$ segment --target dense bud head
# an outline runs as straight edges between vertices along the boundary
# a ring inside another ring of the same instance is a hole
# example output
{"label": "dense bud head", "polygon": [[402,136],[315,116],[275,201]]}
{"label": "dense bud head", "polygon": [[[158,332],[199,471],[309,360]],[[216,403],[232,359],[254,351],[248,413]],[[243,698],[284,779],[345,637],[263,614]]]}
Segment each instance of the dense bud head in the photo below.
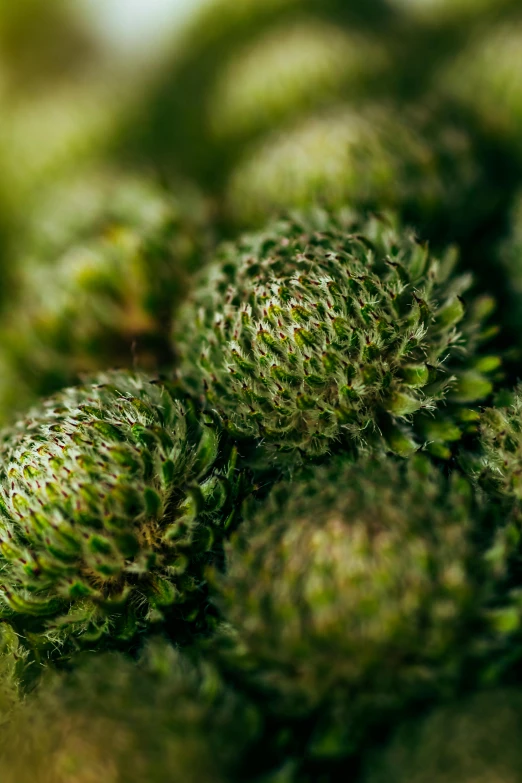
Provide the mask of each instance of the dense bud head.
{"label": "dense bud head", "polygon": [[[105,160],[109,148],[113,145],[128,107],[128,102],[121,93],[115,101],[115,90],[121,91],[109,78],[100,79],[91,74],[91,79],[69,78],[52,90],[39,88],[30,98],[17,90],[13,98],[2,102],[2,122],[0,126],[0,168],[2,175],[0,182],[0,305],[10,304],[16,287],[16,276],[24,261],[17,251],[22,237],[27,236],[30,219],[41,191],[70,172],[84,172],[90,162]],[[53,25],[52,12],[49,18],[45,7],[46,23],[60,37],[58,30]],[[29,0],[30,5],[41,5],[40,0]],[[46,38],[40,22],[38,34]],[[0,61],[2,47],[0,41]]]}
{"label": "dense bud head", "polygon": [[127,642],[154,623],[166,623],[173,633],[184,634],[184,621],[194,621],[194,628],[201,627],[206,602],[202,570],[219,550],[219,540],[231,511],[231,497],[238,485],[227,478],[223,459],[219,455],[218,436],[212,427],[198,421],[188,404],[175,399],[167,389],[140,376],[116,373],[100,377],[98,384],[68,389],[47,400],[4,434],[1,450],[0,505],[1,613],[24,638],[29,648],[44,646],[50,638],[57,646],[70,640],[81,645]]}
{"label": "dense bud head", "polygon": [[369,38],[355,32],[349,32],[336,24],[307,15],[275,24],[257,39],[240,48],[217,76],[215,87],[210,96],[208,112],[213,133],[218,140],[249,139],[311,108],[323,106],[346,93],[360,93],[371,78],[383,70],[387,63],[384,49]]}
{"label": "dense bud head", "polygon": [[[455,255],[452,251],[439,261],[408,232],[383,219],[357,220],[351,215],[317,212],[269,226],[265,231],[244,237],[236,243],[225,245],[183,308],[176,326],[176,344],[182,355],[181,371],[187,383],[205,396],[209,407],[218,412],[228,428],[237,436],[262,439],[266,444],[314,455],[328,451],[336,441],[369,442],[384,430],[391,448],[403,454],[416,446],[396,429],[398,424],[410,422],[414,414],[430,412],[444,400],[460,405],[474,402],[491,392],[491,384],[473,354],[482,336],[482,320],[489,308],[489,300],[476,300],[467,311],[460,295],[470,286],[468,277],[451,276]],[[443,443],[459,437],[458,413],[451,422],[454,432],[421,435],[421,439]],[[433,422],[427,417],[418,417],[427,426]]]}
{"label": "dense bud head", "polygon": [[[260,225],[271,215],[282,210],[307,207],[314,202],[331,207],[348,205],[376,209],[394,208],[419,225],[430,225],[444,213],[446,222],[451,221],[456,205],[464,203],[465,194],[476,190],[480,175],[469,137],[460,129],[442,118],[432,118],[430,113],[400,115],[381,106],[367,106],[361,109],[341,104],[310,116],[281,131],[277,131],[248,150],[233,172],[228,187],[229,210],[233,218],[240,223]],[[459,220],[468,220],[470,216],[461,209],[458,214]]]}
{"label": "dense bud head", "polygon": [[401,726],[384,751],[373,751],[369,757],[367,766],[362,778],[363,783],[518,783],[522,777],[522,745],[520,741],[520,725],[522,717],[522,693],[518,689],[486,691],[436,710],[422,720],[410,721]]}
{"label": "dense bud head", "polygon": [[22,410],[39,395],[47,395],[76,381],[80,375],[116,366],[139,367],[153,371],[172,359],[167,335],[174,304],[178,301],[186,288],[189,274],[203,259],[207,234],[204,224],[204,209],[196,197],[170,194],[153,181],[137,177],[116,175],[106,171],[86,182],[57,186],[36,212],[25,248],[25,263],[20,270],[21,284],[18,296],[5,313],[0,329],[2,338],[0,400],[1,416],[5,418]]}
{"label": "dense bud head", "polygon": [[495,26],[486,28],[486,32],[472,38],[467,46],[449,65],[444,66],[439,78],[439,87],[447,92],[474,110],[483,122],[484,126],[500,138],[510,140],[518,157],[522,155],[520,132],[522,120],[522,85],[520,77],[522,66],[522,25],[519,19]]}
{"label": "dense bud head", "polygon": [[0,743],[0,775],[3,783],[162,783],[169,780],[187,783],[224,783],[234,779],[245,753],[258,731],[258,721],[255,711],[235,692],[224,685],[216,671],[204,662],[194,663],[166,645],[156,643],[138,664],[121,655],[104,655],[76,665],[71,673],[49,679],[13,713],[9,725],[3,727]]}
{"label": "dense bud head", "polygon": [[300,483],[278,485],[264,507],[242,526],[228,548],[228,571],[216,581],[217,602],[232,630],[232,651],[225,649],[235,667],[265,698],[269,709],[290,717],[317,716],[311,751],[320,754],[351,752],[370,723],[387,719],[389,711],[451,689],[458,677],[466,639],[479,597],[471,540],[474,502],[469,484],[456,473],[448,480],[423,457],[416,456],[406,463],[390,459],[361,460],[353,465],[339,460],[308,472]]}

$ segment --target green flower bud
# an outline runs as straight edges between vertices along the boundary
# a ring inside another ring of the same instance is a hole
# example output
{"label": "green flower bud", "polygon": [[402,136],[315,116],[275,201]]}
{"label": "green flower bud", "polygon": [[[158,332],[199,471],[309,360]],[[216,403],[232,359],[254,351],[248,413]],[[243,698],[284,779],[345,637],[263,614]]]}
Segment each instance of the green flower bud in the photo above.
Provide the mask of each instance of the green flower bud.
{"label": "green flower bud", "polygon": [[466,480],[456,473],[447,479],[423,457],[417,456],[406,462],[380,458],[350,464],[337,459],[328,466],[309,470],[300,483],[278,485],[264,506],[242,526],[228,548],[228,571],[216,579],[216,600],[232,630],[221,654],[257,692],[269,710],[290,720],[309,718],[315,727],[307,752],[320,756],[352,753],[370,725],[384,721],[409,703],[451,692],[459,677],[470,631],[480,604],[480,570],[471,536],[480,509]]}
{"label": "green flower bud", "polygon": [[130,176],[118,176],[100,172],[89,181],[57,187],[47,196],[34,218],[25,246],[26,262],[21,271],[21,291],[5,314],[0,329],[2,347],[1,354],[0,412],[5,421],[35,400],[77,381],[79,376],[116,366],[138,367],[151,370],[171,360],[168,335],[173,303],[180,299],[186,288],[189,274],[204,256],[207,236],[201,204],[198,211],[192,208],[196,198],[175,198],[151,181]]}
{"label": "green flower bud", "polygon": [[225,685],[213,667],[204,662],[195,662],[164,644],[156,643],[137,664],[120,654],[104,655],[76,665],[71,673],[50,678],[14,712],[0,739],[0,773],[3,783],[94,783],[145,783],[162,783],[175,780],[190,783],[225,783],[234,780],[248,750],[258,733],[259,723],[255,710],[241,697]]}
{"label": "green flower bud", "polygon": [[522,387],[518,386],[513,393],[503,392],[498,396],[495,407],[488,408],[481,413],[479,421],[479,436],[473,451],[464,452],[461,456],[461,464],[489,501],[489,543],[485,553],[485,560],[492,578],[490,596],[485,614],[488,630],[481,642],[481,679],[487,683],[498,683],[506,672],[522,661],[522,582],[520,568],[520,554],[522,550]]}
{"label": "green flower bud", "polygon": [[457,209],[460,223],[473,219],[466,199],[466,210],[462,208],[466,195],[476,191],[481,175],[470,140],[465,133],[442,118],[421,112],[404,116],[380,106],[370,106],[360,109],[341,104],[304,119],[300,118],[295,125],[263,139],[240,160],[230,179],[228,190],[229,211],[237,222],[258,226],[275,212],[295,208],[307,208],[312,203],[334,207],[346,205],[375,209],[397,208],[406,219],[424,227],[443,222],[446,231]]}
{"label": "green flower bud", "polygon": [[174,399],[169,390],[139,375],[113,374],[100,376],[96,384],[66,390],[49,399],[4,434],[1,450],[0,505],[1,617],[9,621],[35,654],[51,642],[57,649],[68,644],[90,646],[128,643],[155,623],[165,625],[176,638],[182,639],[188,628],[204,628],[206,598],[203,568],[219,554],[219,543],[234,511],[241,480],[235,473],[234,454],[228,464],[215,429],[203,419],[198,423],[189,403]]}
{"label": "green flower bud", "polygon": [[520,742],[520,722],[522,718],[522,694],[518,689],[486,691],[438,709],[420,720],[410,721],[400,727],[383,751],[375,750],[370,754],[361,779],[363,783],[457,783],[516,783],[522,777],[522,746]]}
{"label": "green flower bud", "polygon": [[[475,368],[473,356],[481,340],[484,309],[479,299],[467,311],[460,298],[470,284],[469,278],[450,275],[456,257],[452,251],[439,261],[407,231],[381,219],[358,220],[346,213],[335,216],[319,211],[269,226],[265,231],[244,237],[236,243],[225,245],[180,313],[176,328],[176,343],[182,355],[181,372],[189,386],[202,394],[235,436],[263,439],[265,445],[317,455],[330,450],[335,442],[366,444],[383,432],[389,444],[402,439],[395,429],[412,421],[421,432],[430,412],[442,401],[450,401],[457,411],[491,392],[491,380]],[[452,429],[449,440],[456,440]]]}
{"label": "green flower bud", "polygon": [[198,191],[184,183],[177,183],[167,190],[153,178],[104,165],[91,167],[78,173],[70,171],[38,192],[31,202],[31,213],[25,224],[24,236],[18,244],[16,252],[24,261],[21,273],[29,277],[35,267],[45,264],[57,264],[62,256],[74,245],[87,245],[123,230],[139,232],[143,237],[152,237],[170,225],[178,228],[178,235],[172,238],[172,248],[177,252],[171,267],[180,272],[199,263],[202,250],[208,242],[208,218],[206,204]]}

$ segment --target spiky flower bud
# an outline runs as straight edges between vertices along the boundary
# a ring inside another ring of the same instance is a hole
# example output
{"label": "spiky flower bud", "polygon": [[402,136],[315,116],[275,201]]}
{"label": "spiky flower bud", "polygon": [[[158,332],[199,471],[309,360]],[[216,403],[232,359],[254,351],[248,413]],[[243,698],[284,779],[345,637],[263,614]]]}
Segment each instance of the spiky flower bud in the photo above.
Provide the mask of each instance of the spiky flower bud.
{"label": "spiky flower bud", "polygon": [[409,721],[400,727],[384,751],[375,750],[369,754],[367,766],[361,779],[364,783],[472,783],[515,783],[522,778],[522,745],[520,741],[520,724],[522,717],[522,692],[513,689],[485,691],[436,710],[421,720]]}
{"label": "spiky flower bud", "polygon": [[[20,271],[22,277],[19,295],[10,305],[0,325],[1,345],[0,415],[4,420],[21,411],[39,396],[45,396],[78,380],[79,376],[116,366],[138,367],[154,371],[162,364],[171,361],[168,335],[173,303],[179,300],[187,285],[188,275],[202,261],[206,239],[203,210],[188,215],[192,198],[187,205],[152,181],[130,176],[113,176],[107,172],[92,179],[91,186],[56,188],[34,217],[32,235],[25,250],[26,262]],[[76,205],[72,215],[63,205],[70,200]]]}
{"label": "spiky flower bud", "polygon": [[204,627],[205,601],[203,567],[219,554],[219,541],[234,510],[234,499],[239,487],[232,462],[220,450],[215,428],[197,420],[189,404],[173,398],[169,390],[139,375],[113,374],[101,377],[96,384],[66,390],[47,400],[4,434],[1,450],[0,505],[1,616],[9,621],[30,648],[44,647],[50,639],[55,644],[101,645],[129,641],[155,623],[162,623],[181,638],[188,621],[194,621],[194,628]]}
{"label": "spiky flower bud", "polygon": [[94,160],[99,162],[113,144],[129,108],[129,92],[121,82],[119,99],[114,101],[115,83],[106,75],[105,79],[73,80],[61,84],[54,90],[41,90],[30,99],[12,101],[4,110],[4,121],[0,130],[0,161],[3,173],[1,191],[11,218],[16,222],[26,220],[26,209],[36,190],[44,187],[71,168],[79,169]]}
{"label": "spiky flower bud", "polygon": [[184,183],[175,183],[168,190],[152,177],[133,172],[123,171],[117,167],[106,164],[94,166],[75,172],[67,171],[65,175],[49,184],[35,195],[31,203],[31,215],[26,219],[24,235],[18,243],[17,252],[23,260],[21,275],[26,279],[36,267],[46,264],[57,264],[72,246],[87,245],[123,231],[140,233],[144,240],[170,225],[178,231],[171,236],[174,270],[181,274],[200,261],[200,251],[207,241],[208,227],[206,204],[198,190]]}
{"label": "spiky flower bud", "polygon": [[[421,433],[421,439],[435,443],[437,453],[444,452],[445,443],[459,438],[462,420],[475,416],[463,407],[487,395],[493,388],[487,374],[499,364],[493,359],[487,367],[474,354],[483,336],[483,321],[490,308],[490,299],[475,300],[467,310],[460,296],[469,286],[470,278],[451,276],[455,255],[452,251],[439,261],[409,232],[380,219],[358,220],[343,214],[333,216],[320,211],[269,226],[266,230],[224,246],[180,314],[175,337],[183,359],[181,369],[187,383],[204,395],[236,437],[256,438],[282,449],[300,449],[309,455],[325,453],[336,441],[367,442],[383,431],[392,449],[403,454],[416,448],[409,431],[401,432],[398,425],[413,420],[432,431]],[[445,400],[457,404],[451,421],[435,422],[423,415]]]}
{"label": "spiky flower bud", "polygon": [[[272,213],[295,208],[304,208],[315,202],[327,207],[351,206],[375,209],[396,209],[407,219],[422,227],[436,228],[440,237],[440,225],[447,232],[456,211],[460,224],[476,218],[475,209],[480,210],[480,200],[475,198],[472,210],[468,205],[467,195],[477,190],[481,175],[470,138],[457,126],[435,112],[421,112],[402,115],[381,106],[366,106],[361,108],[340,104],[298,121],[295,125],[264,138],[239,161],[230,179],[228,190],[228,208],[236,222],[261,226]],[[450,226],[460,232],[463,227],[455,222]]]}
{"label": "spiky flower bud", "polygon": [[288,718],[313,718],[314,730],[309,751],[318,755],[351,753],[369,725],[383,721],[407,703],[450,691],[459,675],[471,623],[480,603],[479,572],[470,535],[478,512],[469,484],[457,473],[447,479],[423,457],[417,456],[406,462],[383,458],[347,463],[338,459],[307,474],[301,483],[281,484],[255,516],[244,523],[229,546],[227,572],[217,580],[217,602],[232,629],[232,646],[223,653],[264,699],[268,709]]}
{"label": "spiky flower bud", "polygon": [[225,685],[214,668],[205,662],[194,662],[165,644],[155,643],[137,665],[121,654],[100,656],[78,664],[70,674],[51,677],[14,712],[0,739],[0,775],[3,783],[94,783],[145,783],[163,783],[168,780],[190,783],[228,783],[235,779],[246,752],[258,733],[259,723],[256,712],[243,698]]}

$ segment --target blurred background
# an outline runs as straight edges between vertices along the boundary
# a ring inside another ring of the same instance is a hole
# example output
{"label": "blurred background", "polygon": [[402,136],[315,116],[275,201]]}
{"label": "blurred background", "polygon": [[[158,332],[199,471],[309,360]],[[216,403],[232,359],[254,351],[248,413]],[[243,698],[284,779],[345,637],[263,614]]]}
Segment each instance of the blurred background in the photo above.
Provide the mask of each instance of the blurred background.
{"label": "blurred background", "polygon": [[[219,240],[262,225],[273,215],[312,204],[380,211],[392,208],[436,249],[455,242],[460,248],[461,265],[474,273],[478,287],[495,294],[500,304],[505,327],[499,340],[509,346],[516,367],[522,322],[522,61],[522,5],[517,0],[149,0],[18,0],[1,4],[0,17],[0,422],[36,395],[45,394],[87,372],[109,364],[141,364],[158,369],[171,359],[155,331],[159,321],[164,334],[187,277],[208,257]],[[173,301],[161,300],[156,252],[149,252],[168,222],[176,227],[177,245],[172,257],[181,278],[167,290]],[[125,272],[131,245],[135,264]]]}
{"label": "blurred background", "polygon": [[106,43],[110,47],[114,47],[124,56],[131,57],[136,55],[136,50],[140,50],[145,57],[151,57],[161,42],[167,43],[171,33],[182,25],[192,13],[196,13],[205,0],[150,0],[146,3],[142,0],[79,0],[79,11],[83,14],[86,21]]}

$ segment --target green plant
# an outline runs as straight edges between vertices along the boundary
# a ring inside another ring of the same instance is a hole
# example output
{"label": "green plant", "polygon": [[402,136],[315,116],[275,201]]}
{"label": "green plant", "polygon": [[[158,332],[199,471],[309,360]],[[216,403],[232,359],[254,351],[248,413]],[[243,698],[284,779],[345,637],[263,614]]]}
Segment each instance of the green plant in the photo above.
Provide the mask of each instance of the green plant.
{"label": "green plant", "polygon": [[479,199],[475,196],[482,184],[482,174],[472,136],[456,121],[431,108],[399,110],[390,103],[380,102],[371,104],[352,105],[347,102],[328,104],[322,109],[299,118],[282,129],[276,129],[249,148],[235,166],[227,186],[228,211],[236,224],[258,227],[274,214],[296,208],[307,208],[312,204],[333,207],[346,206],[383,210],[391,208],[439,241],[444,231],[453,236],[469,221],[472,225],[481,217],[483,196]]}
{"label": "green plant", "polygon": [[476,472],[477,478],[489,491],[502,500],[507,501],[510,505],[517,504],[522,500],[522,387],[518,386],[512,394],[503,393],[495,407],[487,408],[480,417],[480,439]]}
{"label": "green plant", "polygon": [[152,371],[173,361],[167,337],[174,306],[186,291],[191,273],[203,262],[209,240],[204,208],[198,196],[175,196],[152,180],[106,171],[96,173],[89,184],[82,176],[82,188],[77,184],[76,199],[73,183],[57,185],[43,201],[19,250],[25,262],[17,272],[21,280],[18,295],[8,306],[0,324],[1,346],[0,416],[5,420],[39,398],[77,381],[81,375],[113,367],[138,367]]}
{"label": "green plant", "polygon": [[519,385],[511,392],[504,390],[497,396],[494,407],[487,408],[481,413],[478,440],[474,444],[474,449],[463,452],[460,459],[462,465],[475,484],[477,492],[482,492],[488,501],[489,526],[491,539],[485,556],[492,576],[491,589],[486,615],[488,631],[480,643],[481,667],[481,679],[489,684],[503,682],[507,673],[517,668],[522,657],[522,574],[520,568],[522,516],[522,389]]}
{"label": "green plant", "polygon": [[[155,9],[143,3],[143,24],[120,3],[7,0],[0,24],[0,783],[395,783],[518,783],[522,769],[518,738],[522,649],[522,384],[518,381],[522,316],[521,0],[207,0],[174,32],[165,24],[151,43]],[[88,21],[95,5],[108,14],[127,11],[125,24],[102,29]]]}
{"label": "green plant", "polygon": [[[324,454],[338,443],[368,444],[384,433],[390,449],[402,454],[410,453],[427,439],[438,456],[449,456],[448,446],[477,415],[467,407],[492,392],[489,373],[498,369],[498,359],[477,356],[477,349],[488,334],[483,321],[492,308],[488,297],[473,300],[467,308],[460,297],[470,287],[469,277],[452,275],[456,254],[450,250],[440,261],[408,231],[383,218],[356,219],[350,212],[333,215],[318,211],[270,225],[265,230],[224,246],[180,312],[175,340],[182,357],[181,374],[189,388],[204,396],[208,407],[217,411],[230,433],[243,438],[257,438],[280,451],[299,450],[308,455]],[[434,411],[443,401],[457,405],[451,419],[438,422],[423,414]],[[413,439],[416,427],[421,438]]]}
{"label": "green plant", "polygon": [[259,39],[248,43],[240,49],[217,77],[214,90],[208,100],[208,113],[210,125],[216,141],[222,143],[235,141],[237,145],[245,145],[248,141],[305,113],[311,109],[326,106],[343,95],[356,95],[366,93],[370,85],[382,75],[387,64],[386,53],[380,45],[359,32],[344,30],[335,24],[306,15],[272,25]]}
{"label": "green plant", "polygon": [[[176,41],[136,107],[135,121],[127,124],[124,145],[142,162],[153,163],[161,169],[191,177],[208,192],[218,197],[243,145],[251,137],[248,132],[239,139],[219,132],[221,105],[216,109],[220,87],[244,56],[277,36],[278,31],[291,28],[294,24],[305,23],[316,31],[318,41],[325,28],[336,52],[337,67],[327,67],[326,91],[329,84],[345,85],[349,95],[353,84],[357,94],[360,83],[382,71],[376,65],[384,59],[368,32],[372,28],[368,21],[377,20],[380,29],[390,17],[387,0],[353,0],[348,4],[340,0],[269,0],[263,3],[253,0],[213,0],[197,9],[189,22],[176,37]],[[250,125],[254,131],[264,124],[261,115],[281,119],[296,116],[302,106],[300,94],[314,105],[321,104],[322,95],[313,76],[307,83],[296,68],[295,75],[301,89],[286,91],[286,107],[279,103],[281,114],[270,112],[275,103],[273,95],[281,86],[278,75],[272,82],[270,92],[261,93],[258,105],[253,112],[247,103],[240,111],[241,115],[257,116],[261,123]],[[350,67],[351,51],[340,52],[332,41],[346,36],[357,42],[360,54],[365,49],[370,53],[367,61],[355,54],[354,67]],[[267,57],[265,64],[254,68],[259,79],[269,67],[277,74],[277,65]],[[283,59],[285,54],[283,42],[279,50]],[[287,32],[290,58],[292,44]],[[358,29],[365,31],[366,35],[357,36]],[[325,71],[311,68],[315,75]],[[250,102],[250,92],[242,94]],[[259,111],[265,98],[265,111]],[[314,55],[310,51],[309,68]],[[324,50],[319,40],[319,53]]]}
{"label": "green plant", "polygon": [[219,542],[239,505],[242,479],[235,471],[234,453],[221,449],[219,433],[205,417],[198,419],[190,402],[174,397],[169,389],[140,375],[114,374],[100,376],[95,384],[65,390],[40,405],[3,435],[0,492],[2,617],[9,622],[37,657],[81,646],[136,644],[136,638],[151,626],[166,626],[175,637],[183,638],[184,628],[206,629],[204,566],[219,557]]}
{"label": "green plant", "polygon": [[337,459],[322,467],[308,470],[299,480],[276,487],[266,503],[244,523],[227,549],[227,571],[215,580],[216,601],[227,623],[221,653],[233,676],[247,684],[269,711],[283,721],[308,721],[307,752],[313,756],[347,755],[355,750],[371,726],[387,721],[408,704],[451,693],[462,675],[462,664],[469,652],[468,641],[471,630],[481,624],[480,609],[488,575],[473,541],[473,530],[479,527],[483,512],[468,483],[457,472],[446,478],[423,457],[416,456],[406,463],[389,458],[357,460],[354,464]]}

